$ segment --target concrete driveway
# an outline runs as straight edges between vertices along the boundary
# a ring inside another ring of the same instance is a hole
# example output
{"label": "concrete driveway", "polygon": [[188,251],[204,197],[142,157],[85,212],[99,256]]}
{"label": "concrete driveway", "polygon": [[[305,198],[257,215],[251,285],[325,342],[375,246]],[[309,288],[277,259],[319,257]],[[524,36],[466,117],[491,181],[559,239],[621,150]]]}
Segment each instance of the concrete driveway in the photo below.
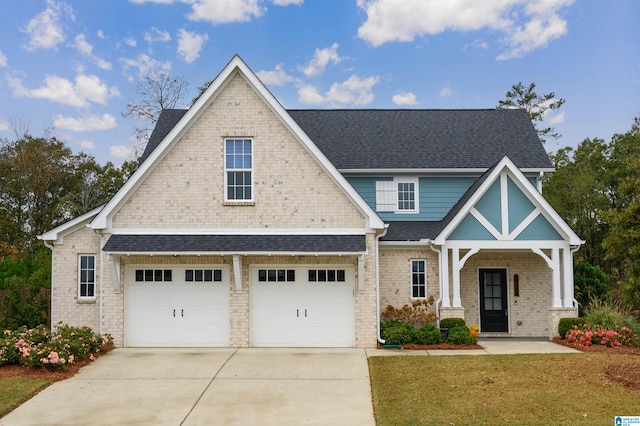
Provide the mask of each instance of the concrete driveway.
{"label": "concrete driveway", "polygon": [[103,424],[158,425],[223,425],[316,424],[375,425],[366,353],[361,349],[199,349],[116,349],[103,356],[70,379],[52,385],[0,420],[0,425],[99,425]]}

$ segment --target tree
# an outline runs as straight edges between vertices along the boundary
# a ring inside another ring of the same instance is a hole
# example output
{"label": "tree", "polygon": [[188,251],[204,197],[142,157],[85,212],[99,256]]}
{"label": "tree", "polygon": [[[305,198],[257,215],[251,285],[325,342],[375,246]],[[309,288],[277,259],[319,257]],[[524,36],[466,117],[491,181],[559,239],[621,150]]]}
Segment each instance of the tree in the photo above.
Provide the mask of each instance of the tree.
{"label": "tree", "polygon": [[607,167],[612,189],[609,194],[612,206],[606,217],[609,222],[610,229],[602,245],[607,249],[607,258],[615,263],[617,268],[615,277],[618,282],[620,294],[624,300],[636,307],[640,307],[640,116],[634,120],[631,130],[624,134],[615,134],[612,140],[609,162]]}
{"label": "tree", "polygon": [[521,108],[527,111],[535,127],[539,137],[543,143],[549,138],[558,139],[561,135],[555,131],[554,127],[540,127],[540,123],[544,121],[547,111],[558,111],[565,102],[565,99],[555,99],[555,93],[551,92],[540,96],[535,91],[536,84],[532,82],[527,86],[520,82],[512,86],[511,90],[507,91],[505,100],[500,100],[496,109],[508,109]]}
{"label": "tree", "polygon": [[593,265],[604,265],[606,253],[601,245],[608,231],[608,225],[605,216],[610,208],[610,199],[607,194],[612,191],[608,182],[606,169],[608,162],[608,145],[601,139],[586,139],[574,150],[569,147],[563,148],[551,157],[556,170],[546,181],[543,187],[543,192],[546,198],[554,208],[579,236],[585,240],[585,244],[578,253],[579,258]]}
{"label": "tree", "polygon": [[33,255],[36,248],[34,244],[38,235],[62,222],[64,217],[61,200],[77,185],[78,176],[74,175],[78,159],[64,143],[54,138],[47,139],[28,136],[15,142],[5,142],[0,148],[0,240],[5,243],[4,249],[16,253],[28,252]]}
{"label": "tree", "polygon": [[138,97],[138,101],[130,101],[127,105],[126,111],[122,115],[126,118],[130,118],[134,120],[138,120],[142,123],[134,128],[134,155],[137,159],[142,153],[150,136],[152,128],[159,116],[160,112],[164,109],[174,109],[185,95],[188,87],[188,83],[182,76],[174,77],[168,73],[154,71],[144,76],[137,84],[136,92]]}

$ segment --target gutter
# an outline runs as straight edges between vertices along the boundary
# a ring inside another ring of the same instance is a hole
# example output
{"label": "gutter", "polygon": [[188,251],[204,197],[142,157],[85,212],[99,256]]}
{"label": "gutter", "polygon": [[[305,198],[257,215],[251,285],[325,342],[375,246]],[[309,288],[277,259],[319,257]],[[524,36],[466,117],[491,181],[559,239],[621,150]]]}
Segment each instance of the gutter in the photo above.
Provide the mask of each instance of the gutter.
{"label": "gutter", "polygon": [[[102,250],[103,244],[103,235],[101,231],[97,229],[93,229],[93,231],[100,240],[99,245],[100,267],[100,272],[99,285],[100,289],[99,292],[100,296],[99,311],[99,333],[101,336],[104,334],[103,325],[103,300],[104,302],[103,284],[104,266],[103,262],[104,258],[104,254]],[[88,228],[90,225],[87,225]]]}
{"label": "gutter", "polygon": [[51,316],[50,321],[51,321],[50,328],[53,332],[54,326],[54,302],[53,304],[54,296],[54,268],[54,245],[49,243],[45,240],[42,240],[45,246],[51,250],[51,293],[50,312]]}
{"label": "gutter", "polygon": [[[570,249],[571,257],[572,255],[571,261],[573,265],[573,254],[579,250],[581,246],[579,245],[575,245],[577,246],[572,246]],[[573,305],[577,312],[579,312],[579,303],[575,297],[575,292],[574,290]],[[575,281],[573,284],[573,288],[575,289]],[[570,278],[573,280],[573,277]],[[575,271],[574,274],[575,276]]]}
{"label": "gutter", "polygon": [[384,231],[380,234],[376,236],[376,260],[375,262],[376,268],[376,327],[377,331],[376,336],[379,343],[384,345],[387,342],[381,338],[380,319],[380,290],[379,267],[379,255],[380,239],[386,235],[388,231],[389,224],[385,224]]}

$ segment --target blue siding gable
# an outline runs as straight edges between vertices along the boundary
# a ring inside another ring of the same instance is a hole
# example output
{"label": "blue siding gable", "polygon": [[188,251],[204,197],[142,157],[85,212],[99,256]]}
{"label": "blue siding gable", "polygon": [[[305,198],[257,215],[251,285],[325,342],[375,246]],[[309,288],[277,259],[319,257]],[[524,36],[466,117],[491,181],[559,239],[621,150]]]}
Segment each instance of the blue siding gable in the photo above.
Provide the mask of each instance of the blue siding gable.
{"label": "blue siding gable", "polygon": [[[473,177],[419,177],[418,191],[419,203],[419,213],[413,213],[377,212],[381,219],[388,221],[438,221],[442,219],[462,196],[477,178]],[[347,180],[369,205],[372,209],[376,210],[376,181],[388,181],[393,180],[393,176],[346,176]]]}

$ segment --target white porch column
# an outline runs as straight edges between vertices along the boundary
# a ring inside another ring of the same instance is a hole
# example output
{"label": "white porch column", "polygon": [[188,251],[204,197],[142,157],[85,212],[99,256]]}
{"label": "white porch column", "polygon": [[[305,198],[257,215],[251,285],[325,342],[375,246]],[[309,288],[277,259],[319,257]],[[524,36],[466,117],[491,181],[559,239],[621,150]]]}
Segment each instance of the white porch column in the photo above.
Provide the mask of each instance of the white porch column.
{"label": "white porch column", "polygon": [[460,287],[460,268],[461,270],[459,250],[458,248],[452,248],[452,267],[453,289],[453,307],[456,308],[463,307],[461,306]]}
{"label": "white porch column", "polygon": [[572,253],[569,246],[568,247],[563,248],[563,267],[564,279],[563,300],[565,308],[573,308],[574,290],[573,263]]}
{"label": "white porch column", "polygon": [[448,248],[445,244],[442,248],[441,261],[441,276],[440,278],[442,295],[441,293],[442,303],[441,307],[447,308],[451,308],[451,303],[449,295],[449,273]]}
{"label": "white porch column", "polygon": [[552,249],[552,272],[553,306],[555,308],[561,308],[562,306],[561,292],[560,273],[560,259],[559,248],[556,247]]}

